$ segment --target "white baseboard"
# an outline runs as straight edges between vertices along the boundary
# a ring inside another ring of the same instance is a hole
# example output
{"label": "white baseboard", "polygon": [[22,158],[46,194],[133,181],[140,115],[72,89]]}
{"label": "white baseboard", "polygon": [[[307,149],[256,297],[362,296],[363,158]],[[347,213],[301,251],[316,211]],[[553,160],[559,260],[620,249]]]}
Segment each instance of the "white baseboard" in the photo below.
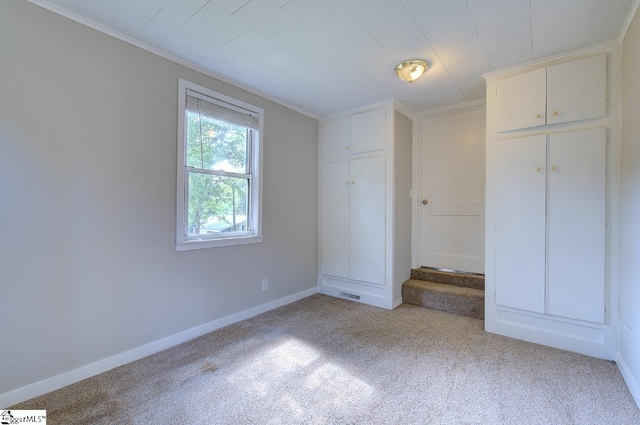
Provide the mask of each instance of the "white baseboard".
{"label": "white baseboard", "polygon": [[397,298],[393,303],[392,309],[394,309],[403,303],[403,302],[402,298]]}
{"label": "white baseboard", "polygon": [[534,343],[608,360],[614,360],[617,349],[613,340],[610,336],[614,331],[612,325],[594,323],[556,317],[494,305],[490,301],[486,303],[485,316],[485,331]]}
{"label": "white baseboard", "polygon": [[626,325],[623,321],[621,321],[620,332],[620,349],[616,355],[616,363],[637,405],[640,409],[640,376],[634,376],[633,370],[637,371],[640,366],[640,341]]}
{"label": "white baseboard", "polygon": [[47,393],[82,380],[159,352],[221,328],[297,301],[317,293],[317,286],[313,288],[290,295],[246,310],[212,321],[144,345],[60,374],[25,386],[5,393],[0,394],[0,406],[7,407]]}
{"label": "white baseboard", "polygon": [[619,353],[616,359],[616,363],[635,401],[640,409],[640,386],[631,373],[626,363]]}

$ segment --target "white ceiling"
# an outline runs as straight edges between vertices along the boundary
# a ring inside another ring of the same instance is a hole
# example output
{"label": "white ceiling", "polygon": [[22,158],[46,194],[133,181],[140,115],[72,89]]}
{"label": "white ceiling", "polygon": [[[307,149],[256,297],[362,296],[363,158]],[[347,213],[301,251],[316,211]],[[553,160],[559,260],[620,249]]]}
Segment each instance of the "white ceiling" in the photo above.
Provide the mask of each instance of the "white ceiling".
{"label": "white ceiling", "polygon": [[[485,87],[481,74],[614,39],[616,39],[634,0],[34,0],[36,4],[51,5],[54,12],[58,7],[132,38],[183,59],[226,80],[291,105],[316,117],[393,97],[415,112],[483,98]],[[422,78],[410,85],[398,79],[393,70],[396,63],[409,58],[425,58],[431,67]]]}

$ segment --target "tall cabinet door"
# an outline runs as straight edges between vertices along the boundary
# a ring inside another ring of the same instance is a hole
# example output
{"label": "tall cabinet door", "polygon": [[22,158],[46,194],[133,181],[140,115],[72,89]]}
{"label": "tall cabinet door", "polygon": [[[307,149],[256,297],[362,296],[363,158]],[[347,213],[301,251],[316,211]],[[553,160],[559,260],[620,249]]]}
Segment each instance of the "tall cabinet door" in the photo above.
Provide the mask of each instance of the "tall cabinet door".
{"label": "tall cabinet door", "polygon": [[379,284],[385,284],[385,162],[385,158],[381,156],[356,159],[351,161],[351,216],[350,237],[351,279],[361,281]]}
{"label": "tall cabinet door", "polygon": [[547,270],[548,314],[600,323],[604,322],[605,236],[606,129],[601,128],[549,135],[547,246]]}
{"label": "tall cabinet door", "polygon": [[500,305],[542,313],[545,309],[545,208],[546,186],[545,182],[546,154],[546,136],[537,136],[499,141],[497,149],[496,238],[496,303]]}
{"label": "tall cabinet door", "polygon": [[350,190],[351,182],[349,160],[322,164],[321,201],[321,236],[322,240],[321,259],[321,273],[338,277],[349,278],[350,262],[349,256],[350,214]]}

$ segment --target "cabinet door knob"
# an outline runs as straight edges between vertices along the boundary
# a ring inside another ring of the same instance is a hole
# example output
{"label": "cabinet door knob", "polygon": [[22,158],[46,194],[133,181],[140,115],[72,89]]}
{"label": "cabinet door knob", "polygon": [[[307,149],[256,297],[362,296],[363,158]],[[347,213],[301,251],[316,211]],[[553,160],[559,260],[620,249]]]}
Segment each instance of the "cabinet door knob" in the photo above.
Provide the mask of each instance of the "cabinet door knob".
{"label": "cabinet door knob", "polygon": [[351,181],[351,183],[352,185],[356,183],[355,181]]}
{"label": "cabinet door knob", "polygon": [[542,117],[542,114],[536,114],[536,118],[539,119],[543,118]]}
{"label": "cabinet door knob", "polygon": [[423,205],[427,205],[428,204],[428,200],[427,199],[423,199],[422,202]]}
{"label": "cabinet door knob", "polygon": [[542,170],[542,168],[540,167],[536,167],[535,170],[537,172],[541,172]]}
{"label": "cabinet door knob", "polygon": [[351,149],[349,148],[351,147],[347,146],[346,145],[345,150],[349,151]]}
{"label": "cabinet door knob", "polygon": [[555,110],[557,111],[553,111],[553,116],[558,116],[559,115],[559,111]]}
{"label": "cabinet door knob", "polygon": [[348,185],[351,183],[348,181],[346,181],[345,184]]}
{"label": "cabinet door knob", "polygon": [[557,171],[557,167],[556,166],[552,166],[551,169],[553,171]]}

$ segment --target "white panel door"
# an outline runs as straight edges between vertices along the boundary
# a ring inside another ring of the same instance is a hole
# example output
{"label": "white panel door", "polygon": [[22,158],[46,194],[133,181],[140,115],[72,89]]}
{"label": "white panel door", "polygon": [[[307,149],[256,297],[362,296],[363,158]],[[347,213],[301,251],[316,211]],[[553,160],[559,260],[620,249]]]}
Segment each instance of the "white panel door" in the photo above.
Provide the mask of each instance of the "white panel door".
{"label": "white panel door", "polygon": [[350,255],[350,279],[379,284],[385,284],[385,157],[378,156],[351,160],[351,174]]}
{"label": "white panel door", "polygon": [[321,151],[323,157],[328,157],[347,154],[349,153],[350,145],[350,117],[346,117],[323,122],[321,125]]}
{"label": "white panel door", "polygon": [[495,256],[496,278],[496,304],[541,313],[545,313],[545,211],[546,185],[545,181],[546,157],[546,135],[499,141],[497,149],[496,222],[496,249]]}
{"label": "white panel door", "polygon": [[386,141],[386,108],[380,108],[352,115],[351,120],[350,132],[351,136],[351,153],[357,153],[384,149]]}
{"label": "white panel door", "polygon": [[602,128],[549,135],[547,246],[547,268],[548,314],[600,323],[604,322],[605,270],[605,234],[606,130]]}
{"label": "white panel door", "polygon": [[545,125],[546,99],[546,68],[541,68],[529,72],[497,80],[497,128],[499,132]]}
{"label": "white panel door", "polygon": [[322,176],[321,191],[321,273],[338,277],[349,278],[349,240],[350,228],[349,224],[350,216],[349,210],[351,181],[350,177],[349,160],[322,164],[321,172]]}
{"label": "white panel door", "polygon": [[485,164],[484,128],[485,116],[483,109],[474,114],[466,113],[455,114],[451,116],[426,119],[421,121],[421,153],[420,218],[421,222],[420,249],[420,266],[441,268],[478,273],[484,273],[484,228]]}
{"label": "white panel door", "polygon": [[547,124],[553,124],[604,117],[606,113],[606,54],[595,56],[547,67]]}

